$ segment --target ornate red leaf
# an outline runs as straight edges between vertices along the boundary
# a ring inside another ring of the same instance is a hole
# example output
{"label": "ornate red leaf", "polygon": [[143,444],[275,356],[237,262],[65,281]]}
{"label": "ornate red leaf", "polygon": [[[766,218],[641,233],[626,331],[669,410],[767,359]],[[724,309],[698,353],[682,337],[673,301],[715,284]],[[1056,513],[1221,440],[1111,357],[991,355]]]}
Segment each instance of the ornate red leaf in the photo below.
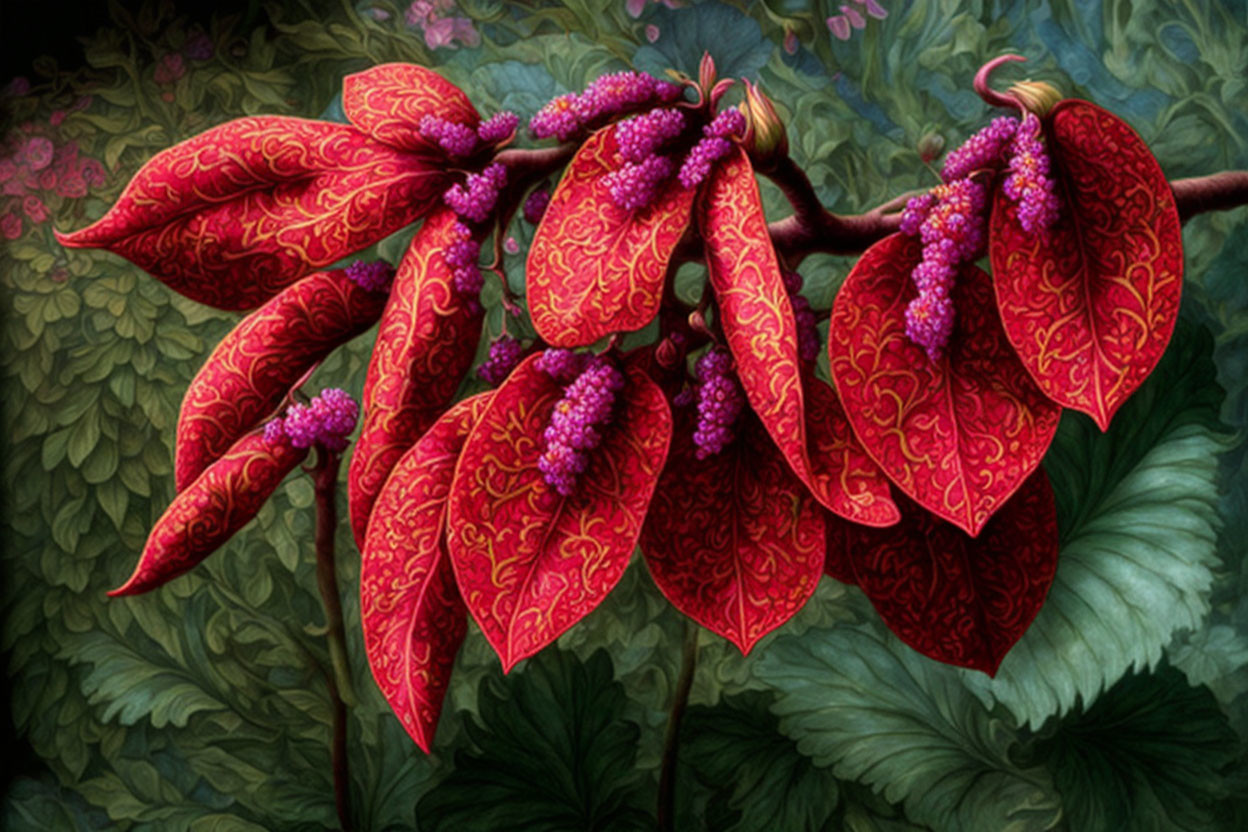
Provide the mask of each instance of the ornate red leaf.
{"label": "ornate red leaf", "polygon": [[621,165],[612,127],[594,133],[577,152],[556,189],[535,236],[527,259],[526,282],[531,313],[537,333],[552,346],[571,347],[589,344],[610,333],[638,329],[651,322],[659,309],[668,263],[689,222],[694,191],[683,188],[673,177],[650,206],[635,212],[622,209],[612,201],[603,177]]}
{"label": "ornate red leaf", "polygon": [[952,296],[957,318],[947,355],[935,363],[905,335],[904,309],[916,292],[909,275],[922,254],[916,239],[895,233],[871,247],[853,268],[837,296],[831,316],[829,352],[832,375],[852,427],[866,451],[900,489],[924,507],[974,535],[1039,464],[1057,428],[1061,408],[1048,400],[1028,375],[1006,338],[996,311],[990,276],[971,264],[961,268]]}
{"label": "ornate red leaf", "polygon": [[807,433],[810,442],[811,490],[821,502],[841,517],[870,526],[889,526],[899,521],[900,514],[891,496],[887,478],[877,464],[872,460],[854,434],[834,389],[823,381],[808,374],[805,384],[805,409]]}
{"label": "ornate red leaf", "polygon": [[841,583],[855,585],[857,582],[847,548],[847,540],[855,525],[830,512],[824,511],[824,517],[826,532],[826,557],[824,565],[824,573]]}
{"label": "ornate red leaf", "polygon": [[400,459],[378,497],[362,552],[360,583],[363,636],[369,663],[378,686],[409,735],[427,753],[430,749],[455,657],[466,633],[466,610],[458,592],[445,543],[447,498],[457,458],[467,437],[489,401],[490,394],[480,394],[455,405]]}
{"label": "ornate red leaf", "polygon": [[507,671],[548,644],[596,607],[619,580],[628,564],[667,453],[671,432],[671,414],[661,390],[635,367],[628,368],[627,383],[617,399],[615,415],[572,495],[564,498],[546,484],[538,468],[545,427],[563,388],[534,366],[535,356],[526,359],[497,391],[461,453],[449,499],[448,546],[463,599]]}
{"label": "ornate red leaf", "polygon": [[420,135],[419,126],[423,116],[430,115],[475,128],[480,122],[479,114],[466,95],[456,85],[434,72],[419,66],[401,63],[388,63],[344,77],[342,98],[344,111],[351,123],[380,142],[402,150],[413,151],[427,150],[431,144]]}
{"label": "ornate red leaf", "polygon": [[152,529],[134,572],[124,585],[109,592],[110,596],[136,595],[153,589],[187,572],[219,548],[250,521],[281,482],[307,455],[307,448],[295,448],[285,441],[268,442],[259,428],[240,439],[227,453],[211,465],[188,487],[177,495]]}
{"label": "ornate red leaf", "polygon": [[398,268],[371,357],[363,395],[364,422],[349,466],[348,483],[350,520],[358,545],[362,547],[371,508],[389,473],[402,454],[433,424],[453,399],[472,362],[480,336],[483,314],[477,299],[461,296],[453,287],[453,276],[444,259],[445,248],[457,238],[452,228],[458,219],[452,210],[444,208],[431,214],[413,239]]}
{"label": "ornate red leaf", "polygon": [[267,116],[233,120],[158,153],[141,168],[113,207],[92,226],[57,237],[64,246],[104,248],[130,260],[188,298],[222,309],[239,310],[254,308],[300,277],[364,248],[418,218],[434,206],[450,180],[447,171],[427,158],[380,144],[349,126],[287,117]]}
{"label": "ornate red leaf", "polygon": [[193,379],[182,402],[177,429],[175,476],[177,490],[182,491],[242,436],[275,410],[297,381],[332,350],[366,330],[378,320],[388,295],[361,289],[340,270],[312,274],[284,290],[245,318],[221,341]]}
{"label": "ornate red leaf", "polygon": [[643,556],[658,587],[675,607],[701,625],[731,641],[746,655],[762,637],[789,620],[813,594],[824,566],[824,512],[781,455],[756,416],[746,411],[742,416],[738,437],[721,452],[698,461],[692,439],[696,414],[691,406],[678,410],[673,447],[647,516],[642,539]]}
{"label": "ornate red leaf", "polygon": [[1017,206],[998,189],[992,215],[990,253],[1000,311],[1007,335],[1028,371],[1050,398],[1066,407],[1088,413],[1104,431],[1117,410],[1150,374],[1167,346],[1178,316],[1183,270],[1183,254],[1180,222],[1170,186],[1147,146],[1127,124],[1105,110],[1082,100],[1060,102],[1046,120],[1046,135],[1061,204],[1060,217],[1045,235],[1023,231],[1017,219]]}
{"label": "ornate red leaf", "polygon": [[852,564],[854,576],[888,627],[913,648],[938,661],[975,669],[993,675],[1009,649],[1020,639],[1041,608],[1055,575],[1059,550],[1056,511],[1053,493],[1043,469],[1037,469],[986,525],[975,539],[902,497],[903,521],[889,529],[871,529],[846,523],[841,543],[846,547],[842,558]]}

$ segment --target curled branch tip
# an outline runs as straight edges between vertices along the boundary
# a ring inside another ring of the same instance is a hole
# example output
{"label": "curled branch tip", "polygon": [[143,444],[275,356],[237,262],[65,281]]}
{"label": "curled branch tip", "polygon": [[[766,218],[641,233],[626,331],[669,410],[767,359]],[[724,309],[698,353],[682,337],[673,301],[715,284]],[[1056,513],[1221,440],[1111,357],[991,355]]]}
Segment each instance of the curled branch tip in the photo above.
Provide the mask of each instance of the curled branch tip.
{"label": "curled branch tip", "polygon": [[1013,96],[1000,93],[992,89],[989,85],[990,76],[997,68],[1006,63],[1015,62],[1026,62],[1026,58],[1018,54],[1009,53],[990,60],[979,69],[974,78],[973,87],[977,94],[987,103],[992,106],[1017,109],[1022,109],[1022,104]]}

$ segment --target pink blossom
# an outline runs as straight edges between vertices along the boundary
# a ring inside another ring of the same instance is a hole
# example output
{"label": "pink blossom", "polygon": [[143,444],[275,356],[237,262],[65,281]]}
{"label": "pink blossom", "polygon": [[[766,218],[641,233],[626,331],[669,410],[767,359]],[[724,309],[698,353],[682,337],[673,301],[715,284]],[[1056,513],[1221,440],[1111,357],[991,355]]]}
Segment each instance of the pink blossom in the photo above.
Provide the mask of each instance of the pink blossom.
{"label": "pink blossom", "polygon": [[0,221],[0,232],[7,240],[14,240],[21,236],[22,232],[22,222],[20,217],[15,213],[7,213]]}
{"label": "pink blossom", "polygon": [[62,124],[66,116],[66,112],[63,110],[54,110],[49,118],[50,125],[56,127]]}
{"label": "pink blossom", "polygon": [[186,71],[185,63],[181,54],[175,53],[166,53],[158,62],[154,74],[154,80],[160,84],[172,84],[184,76]]}
{"label": "pink blossom", "polygon": [[840,10],[854,29],[861,29],[865,28],[866,23],[864,18],[853,6],[841,5]]}
{"label": "pink blossom", "polygon": [[847,41],[851,35],[850,25],[848,19],[843,15],[829,16],[826,21],[827,25],[834,36],[843,41]]}
{"label": "pink blossom", "polygon": [[86,196],[88,191],[87,184],[83,177],[75,173],[69,176],[61,178],[58,182],[56,187],[56,191],[60,196],[68,198],[80,198]]}
{"label": "pink blossom", "polygon": [[47,220],[49,216],[46,207],[40,198],[32,194],[26,196],[23,200],[22,207],[27,216],[32,222],[41,223]]}
{"label": "pink blossom", "polygon": [[660,30],[658,26],[653,24],[649,24],[644,28],[646,38],[649,43],[655,43],[660,36]]}
{"label": "pink blossom", "polygon": [[868,15],[876,19],[883,20],[888,16],[888,11],[882,8],[876,0],[855,0],[859,4],[865,6]]}
{"label": "pink blossom", "polygon": [[504,250],[510,254],[515,254],[519,252],[520,248],[518,241],[516,240],[514,236],[508,236],[504,243]]}
{"label": "pink blossom", "polygon": [[785,52],[790,55],[796,54],[799,46],[799,41],[796,32],[791,29],[786,29],[785,36],[783,42],[783,47]]}
{"label": "pink blossom", "polygon": [[37,136],[28,139],[19,154],[19,160],[28,165],[31,171],[39,171],[46,167],[52,162],[54,154],[54,146],[51,140],[44,137]]}

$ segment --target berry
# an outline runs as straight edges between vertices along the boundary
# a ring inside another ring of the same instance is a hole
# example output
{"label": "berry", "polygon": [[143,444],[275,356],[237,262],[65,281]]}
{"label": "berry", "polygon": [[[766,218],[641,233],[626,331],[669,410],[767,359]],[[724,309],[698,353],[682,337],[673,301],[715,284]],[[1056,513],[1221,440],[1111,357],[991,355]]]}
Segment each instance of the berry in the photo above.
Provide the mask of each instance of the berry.
{"label": "berry", "polygon": [[1060,210],[1053,179],[1049,176],[1050,164],[1041,134],[1039,117],[1029,113],[1015,134],[1011,147],[1010,174],[1002,187],[1006,195],[1018,203],[1018,220],[1023,229],[1032,233],[1046,229],[1056,221]]}
{"label": "berry", "polygon": [[535,363],[535,368],[546,374],[559,383],[567,383],[571,381],[580,373],[583,368],[587,357],[569,350],[557,348],[546,349]]}
{"label": "berry", "polygon": [[523,349],[519,341],[507,335],[503,335],[491,344],[488,357],[478,370],[479,377],[490,384],[496,386],[506,379],[521,359],[523,353]]}
{"label": "berry", "polygon": [[652,156],[639,163],[627,162],[620,168],[605,176],[605,182],[614,203],[622,209],[632,211],[645,207],[653,202],[664,182],[671,176],[673,165],[669,158],[661,156]]}
{"label": "berry", "polygon": [[435,142],[451,156],[462,157],[471,155],[477,147],[477,133],[472,128],[431,115],[425,115],[418,126],[421,136],[430,141]]}
{"label": "berry", "polygon": [[565,388],[564,395],[556,404],[544,433],[544,451],[537,463],[545,481],[564,497],[573,494],[579,476],[588,466],[588,454],[602,442],[602,428],[609,420],[616,396],[624,385],[624,375],[609,361],[600,357],[590,359],[581,373]]}
{"label": "berry", "polygon": [[541,188],[532,192],[525,201],[523,208],[524,219],[535,226],[540,222],[549,204],[551,196],[548,190]]}
{"label": "berry", "polygon": [[444,193],[444,202],[461,217],[473,222],[482,223],[486,221],[493,210],[500,190],[506,183],[506,169],[501,163],[493,163],[479,174],[469,174],[464,185],[456,184]]}
{"label": "berry", "polygon": [[736,424],[745,403],[744,395],[733,374],[733,361],[730,352],[722,347],[715,347],[703,355],[696,364],[695,372],[699,383],[696,388],[698,419],[693,439],[696,446],[696,458],[701,459],[720,452],[734,440]]}
{"label": "berry", "polygon": [[519,117],[511,111],[501,111],[480,124],[477,130],[477,137],[483,142],[489,144],[495,144],[508,138],[513,134],[519,122]]}
{"label": "berry", "polygon": [[529,128],[534,137],[539,139],[553,137],[561,141],[567,141],[579,132],[582,126],[577,114],[577,105],[578,97],[574,92],[554,98],[542,107],[530,120]]}
{"label": "berry", "polygon": [[942,169],[942,178],[946,183],[965,178],[975,171],[980,169],[997,167],[1004,150],[1014,136],[1018,126],[1018,120],[1007,116],[997,118],[968,139],[958,148],[949,154]]}
{"label": "berry", "polygon": [[347,278],[366,291],[378,292],[386,290],[394,276],[395,270],[390,264],[384,261],[376,261],[368,262],[361,260],[357,260],[343,269]]}
{"label": "berry", "polygon": [[615,136],[620,154],[627,162],[641,163],[666,143],[679,136],[685,125],[684,115],[677,109],[656,109],[644,114],[619,122],[615,128]]}
{"label": "berry", "polygon": [[284,418],[273,420],[265,426],[265,439],[269,441],[279,441],[284,437],[296,448],[306,448],[318,444],[331,451],[339,452],[347,448],[347,436],[355,427],[359,414],[359,405],[345,391],[335,388],[329,388],[324,390],[307,405],[293,404],[287,410]]}

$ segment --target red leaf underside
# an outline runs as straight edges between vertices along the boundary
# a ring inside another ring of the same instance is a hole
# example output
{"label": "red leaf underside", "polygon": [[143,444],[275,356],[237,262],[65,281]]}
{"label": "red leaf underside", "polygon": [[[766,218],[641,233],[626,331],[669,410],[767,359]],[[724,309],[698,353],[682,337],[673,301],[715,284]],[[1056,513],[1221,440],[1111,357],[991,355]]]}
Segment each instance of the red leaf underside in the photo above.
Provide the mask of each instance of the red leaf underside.
{"label": "red leaf underside", "polygon": [[401,152],[377,142],[349,126],[287,117],[265,116],[238,119],[212,129],[157,154],[141,168],[113,207],[94,225],[57,238],[67,247],[101,247],[132,261],[175,290],[192,299],[221,309],[242,310],[257,306],[300,277],[370,245],[423,215],[436,204],[449,179],[447,172],[422,155]]}
{"label": "red leaf underside", "polygon": [[361,72],[346,76],[343,83],[343,108],[351,123],[380,142],[402,150],[415,151],[428,150],[431,144],[420,135],[419,126],[422,119],[428,115],[476,128],[480,120],[479,115],[467,96],[456,85],[434,72],[419,66],[399,63],[377,65]]}
{"label": "red leaf underside", "polygon": [[360,583],[363,636],[370,665],[377,684],[406,731],[426,753],[430,750],[455,657],[466,633],[467,613],[459,594],[445,544],[446,505],[455,465],[464,442],[483,411],[490,394],[482,394],[455,405],[400,459],[378,497],[362,552]]}
{"label": "red leaf underside", "polygon": [[696,414],[691,406],[678,411],[672,451],[647,515],[642,541],[643,554],[657,586],[675,607],[701,625],[733,642],[745,655],[767,634],[788,621],[812,596],[824,565],[824,512],[790,468],[753,413],[744,413],[738,437],[720,453],[698,461],[692,439]]}
{"label": "red leaf underside", "polygon": [[854,434],[834,389],[823,381],[808,374],[805,383],[805,408],[807,432],[810,442],[811,490],[822,503],[840,517],[869,526],[889,526],[899,521],[901,515],[892,499],[887,478],[877,464],[872,460]]}
{"label": "red leaf underside", "polygon": [[659,310],[668,263],[688,224],[695,191],[682,188],[675,177],[661,190],[653,204],[634,212],[620,208],[612,201],[603,177],[621,165],[612,127],[594,133],[576,153],[555,191],[530,248],[526,271],[526,288],[534,325],[539,335],[552,346],[571,347],[591,344],[611,332],[637,330],[650,322]]}
{"label": "red leaf underside", "polygon": [[971,264],[962,268],[952,293],[957,321],[945,357],[934,363],[905,334],[904,311],[916,291],[909,277],[921,254],[919,241],[896,233],[871,247],[856,264],[838,294],[831,316],[829,351],[831,371],[846,414],[863,447],[899,489],[927,509],[975,536],[1040,462],[1056,431],[1061,409],[1044,396],[1019,361],[1004,334],[996,310],[990,276]]}
{"label": "red leaf underside", "polygon": [[846,523],[840,543],[846,548],[838,560],[852,564],[854,577],[890,629],[911,647],[938,661],[975,669],[994,675],[1002,659],[1024,633],[1040,610],[1055,575],[1059,550],[1056,511],[1052,490],[1043,469],[1038,469],[992,518],[976,539],[903,498],[903,521],[889,529],[871,529]]}
{"label": "red leaf underside", "polygon": [[1043,235],[1024,231],[1018,221],[1016,205],[999,191],[993,208],[990,251],[1000,312],[1008,338],[1044,393],[1061,405],[1088,413],[1104,431],[1117,410],[1150,374],[1167,346],[1178,316],[1183,268],[1181,225],[1169,183],[1148,148],[1129,126],[1115,116],[1087,102],[1066,99],[1048,117],[1046,137],[1061,200],[1060,219]]}
{"label": "red leaf underside", "polygon": [[366,377],[363,399],[364,421],[349,467],[348,480],[350,522],[358,544],[362,547],[372,505],[397,459],[427,430],[451,402],[474,358],[484,316],[478,303],[455,292],[452,275],[444,260],[444,251],[454,240],[455,213],[444,207],[429,216],[414,238],[398,268],[389,300],[382,317]]}
{"label": "red leaf underside", "polygon": [[563,389],[534,366],[536,356],[526,359],[499,388],[466,443],[457,466],[449,500],[448,546],[463,599],[507,671],[551,642],[596,607],[621,578],[631,556],[666,455],[671,433],[671,417],[661,390],[635,367],[628,370],[626,387],[618,394],[613,418],[572,495],[563,498],[546,484],[538,468],[545,427]]}
{"label": "red leaf underside", "polygon": [[384,293],[367,291],[355,285],[341,270],[313,274],[286,288],[238,324],[216,347],[190,384],[182,403],[177,428],[175,478],[177,490],[184,490],[212,463],[277,407],[299,379],[331,351],[375,324],[387,300]]}

